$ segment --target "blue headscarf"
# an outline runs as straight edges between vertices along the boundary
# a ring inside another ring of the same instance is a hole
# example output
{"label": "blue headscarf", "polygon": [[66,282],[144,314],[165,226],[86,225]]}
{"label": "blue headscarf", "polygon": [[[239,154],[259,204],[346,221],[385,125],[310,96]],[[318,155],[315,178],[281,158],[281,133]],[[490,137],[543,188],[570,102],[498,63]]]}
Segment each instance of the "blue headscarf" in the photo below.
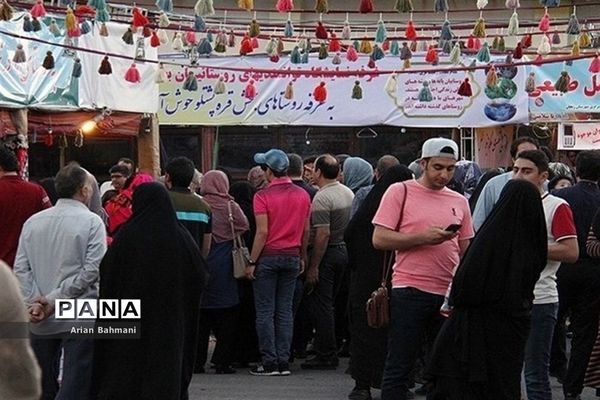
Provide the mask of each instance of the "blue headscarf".
{"label": "blue headscarf", "polygon": [[344,184],[354,192],[363,187],[371,184],[373,177],[373,168],[368,162],[361,158],[357,157],[350,157],[345,160],[343,167]]}

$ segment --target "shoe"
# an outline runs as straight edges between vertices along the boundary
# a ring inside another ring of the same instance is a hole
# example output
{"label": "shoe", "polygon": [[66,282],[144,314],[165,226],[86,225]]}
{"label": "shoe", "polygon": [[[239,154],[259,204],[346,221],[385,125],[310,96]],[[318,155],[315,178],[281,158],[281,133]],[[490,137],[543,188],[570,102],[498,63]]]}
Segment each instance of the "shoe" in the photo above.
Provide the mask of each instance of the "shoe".
{"label": "shoe", "polygon": [[289,367],[289,363],[279,363],[279,372],[281,376],[287,376],[291,375],[291,372]]}
{"label": "shoe", "polygon": [[348,398],[350,400],[372,400],[370,389],[361,389],[356,387],[349,393]]}
{"label": "shoe", "polygon": [[325,370],[332,370],[336,369],[339,364],[338,358],[324,359],[316,357],[311,359],[310,359],[300,365],[302,369]]}
{"label": "shoe", "polygon": [[216,374],[233,374],[237,372],[237,371],[230,366],[217,366],[216,369]]}
{"label": "shoe", "polygon": [[281,375],[279,370],[277,366],[271,365],[257,365],[249,371],[250,374],[256,376],[277,376]]}

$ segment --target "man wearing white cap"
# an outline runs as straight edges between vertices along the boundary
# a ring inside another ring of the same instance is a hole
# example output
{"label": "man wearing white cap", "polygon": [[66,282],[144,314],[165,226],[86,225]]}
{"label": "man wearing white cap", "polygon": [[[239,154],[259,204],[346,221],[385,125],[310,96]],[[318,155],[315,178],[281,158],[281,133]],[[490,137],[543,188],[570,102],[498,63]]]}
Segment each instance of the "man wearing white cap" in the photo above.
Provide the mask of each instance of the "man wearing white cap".
{"label": "man wearing white cap", "polygon": [[420,165],[424,171],[418,180],[394,184],[386,192],[372,222],[375,226],[373,241],[375,247],[382,250],[395,250],[395,261],[392,278],[391,313],[388,353],[386,361],[382,386],[382,400],[407,400],[409,379],[424,336],[432,343],[443,321],[440,311],[455,269],[474,234],[468,202],[464,197],[445,187],[453,176],[459,151],[456,142],[443,138],[432,138],[423,143]]}

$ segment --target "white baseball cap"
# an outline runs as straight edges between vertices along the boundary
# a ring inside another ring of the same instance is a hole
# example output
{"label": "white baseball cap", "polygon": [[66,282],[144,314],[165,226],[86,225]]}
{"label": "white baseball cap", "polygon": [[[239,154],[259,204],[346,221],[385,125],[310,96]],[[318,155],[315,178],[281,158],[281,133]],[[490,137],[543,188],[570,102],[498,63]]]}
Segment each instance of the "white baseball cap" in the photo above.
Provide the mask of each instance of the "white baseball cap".
{"label": "white baseball cap", "polygon": [[452,158],[458,160],[459,151],[458,146],[453,140],[445,138],[431,138],[424,142],[422,148],[422,152],[421,159],[429,158],[434,157],[445,157]]}

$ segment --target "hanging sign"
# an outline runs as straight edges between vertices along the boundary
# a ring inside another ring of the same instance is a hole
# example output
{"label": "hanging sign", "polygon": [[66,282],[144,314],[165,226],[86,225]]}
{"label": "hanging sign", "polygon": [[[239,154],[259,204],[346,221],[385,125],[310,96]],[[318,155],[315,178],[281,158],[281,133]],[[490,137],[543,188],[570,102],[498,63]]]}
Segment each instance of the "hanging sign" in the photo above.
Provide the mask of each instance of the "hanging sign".
{"label": "hanging sign", "polygon": [[560,123],[558,131],[558,150],[595,150],[600,149],[600,123]]}
{"label": "hanging sign", "polygon": [[[315,54],[307,64],[292,64],[287,57],[275,63],[264,57],[209,58],[198,61],[203,66],[195,68],[166,66],[168,81],[159,85],[159,120],[161,124],[214,125],[310,125],[363,126],[383,124],[397,126],[446,127],[450,126],[477,127],[511,124],[528,121],[527,94],[524,90],[525,68],[516,67],[499,70],[497,84],[489,88],[486,84],[485,71],[394,74],[379,74],[378,71],[396,72],[403,62],[397,57],[389,56],[377,62],[377,69],[367,68],[368,57],[361,57],[356,63],[343,60],[341,65],[333,65],[330,59],[318,60]],[[457,93],[465,78],[469,78],[473,95],[465,98]],[[197,80],[197,91],[184,90],[184,84],[191,72]],[[226,91],[218,95],[215,86],[220,77],[223,81]],[[236,71],[218,69],[220,67],[240,69]],[[320,86],[326,90],[326,97],[322,99],[323,91]],[[422,64],[414,68],[424,68]]]}

